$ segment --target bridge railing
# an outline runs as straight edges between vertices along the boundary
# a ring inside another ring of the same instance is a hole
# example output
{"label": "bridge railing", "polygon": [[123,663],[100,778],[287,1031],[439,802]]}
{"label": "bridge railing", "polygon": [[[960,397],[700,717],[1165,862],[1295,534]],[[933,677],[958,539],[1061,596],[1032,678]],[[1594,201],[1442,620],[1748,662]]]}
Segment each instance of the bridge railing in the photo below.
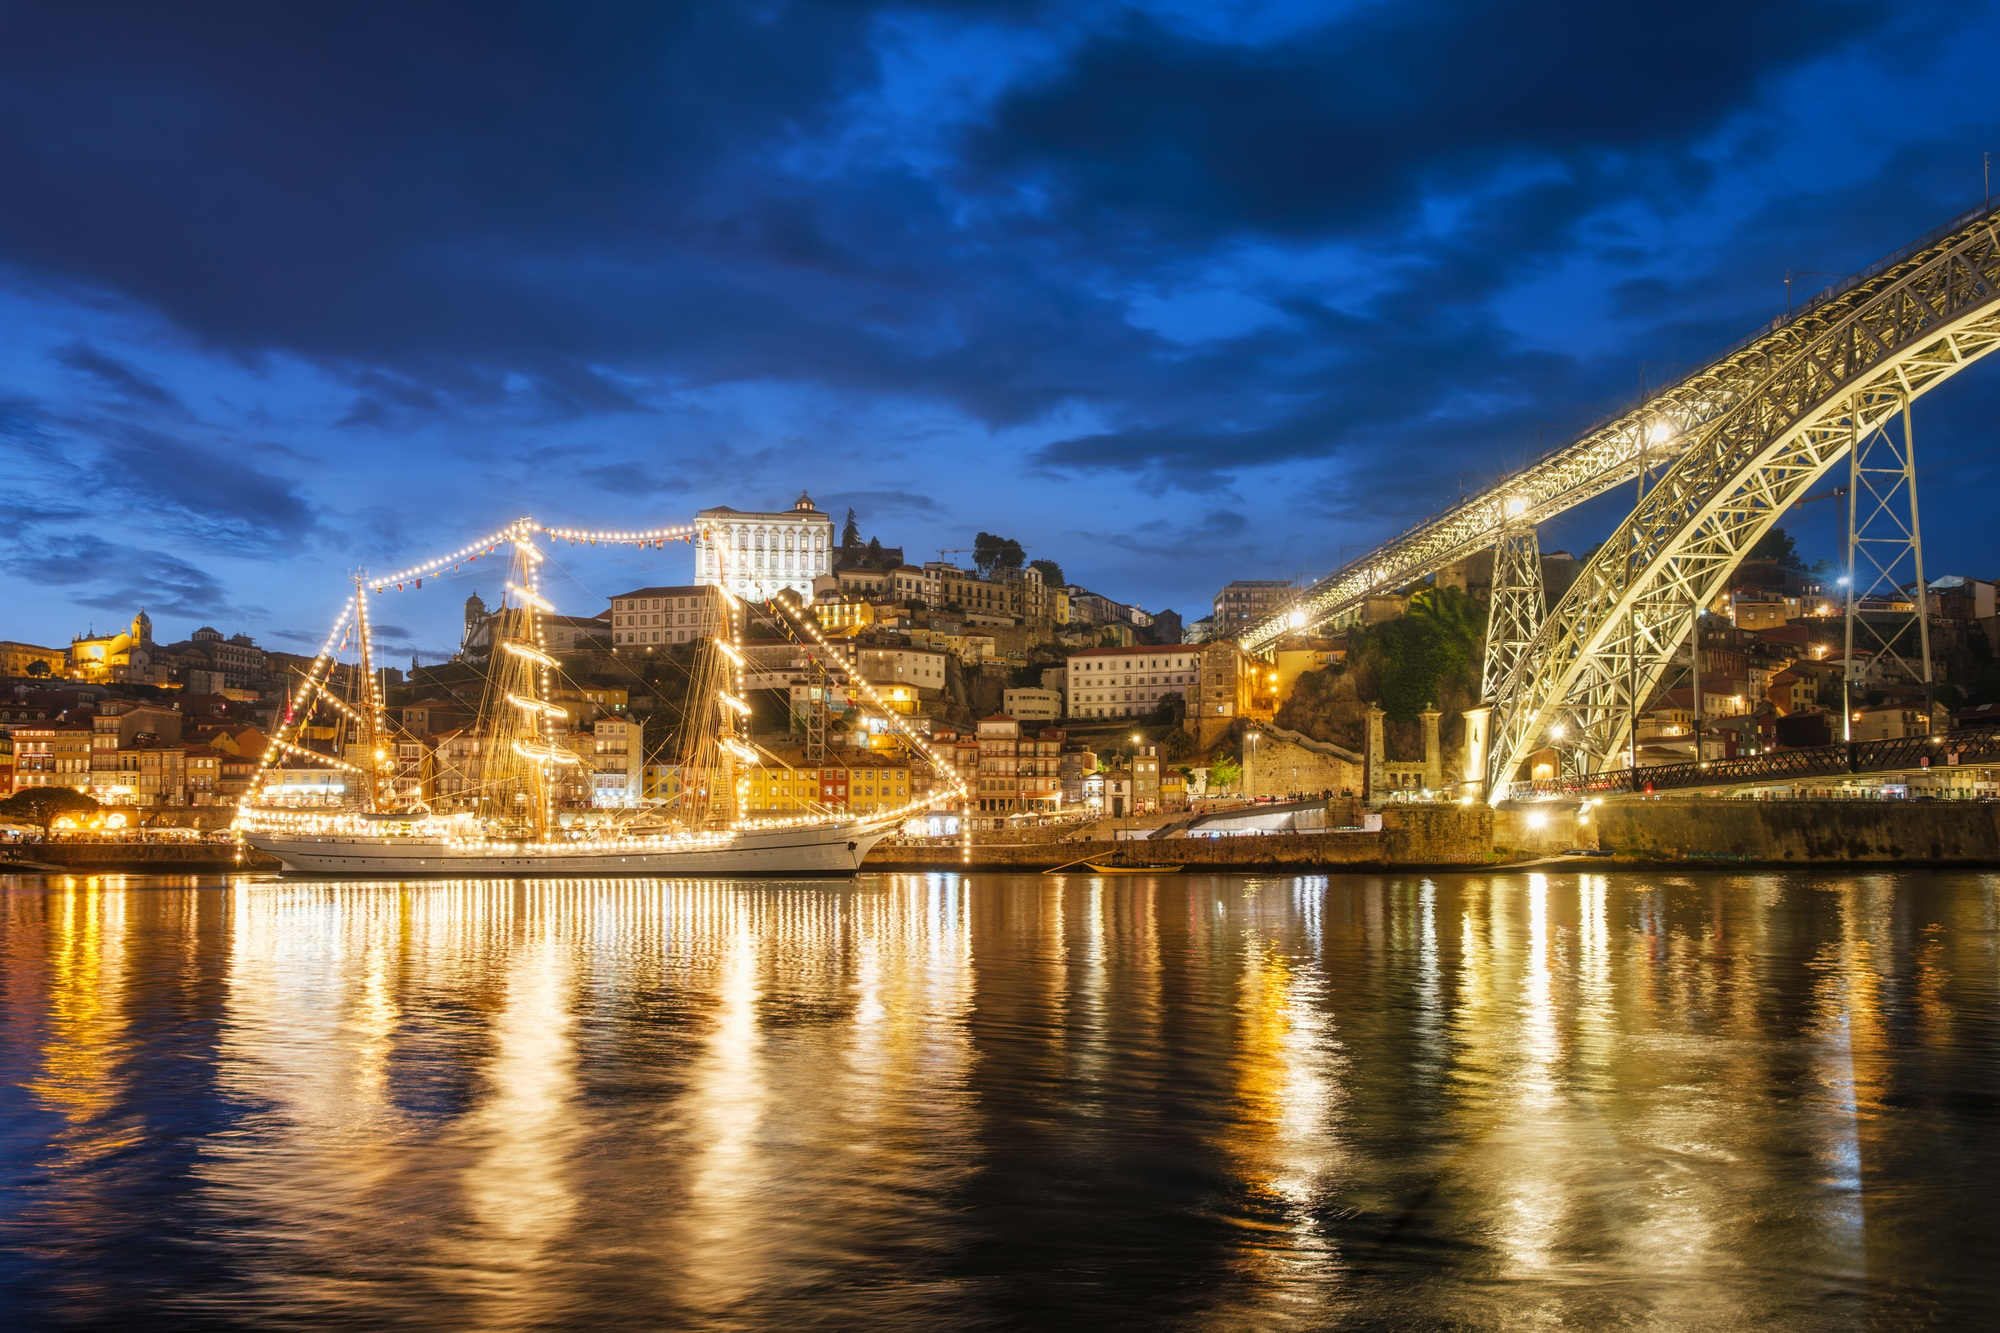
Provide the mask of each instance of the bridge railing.
{"label": "bridge railing", "polygon": [[1840,776],[1984,764],[2000,764],[2000,727],[1818,747],[1781,750],[1755,756],[1614,770],[1566,778],[1528,780],[1509,784],[1508,798],[1530,801],[1536,797],[1618,795],[1704,787],[1744,785],[1825,776]]}

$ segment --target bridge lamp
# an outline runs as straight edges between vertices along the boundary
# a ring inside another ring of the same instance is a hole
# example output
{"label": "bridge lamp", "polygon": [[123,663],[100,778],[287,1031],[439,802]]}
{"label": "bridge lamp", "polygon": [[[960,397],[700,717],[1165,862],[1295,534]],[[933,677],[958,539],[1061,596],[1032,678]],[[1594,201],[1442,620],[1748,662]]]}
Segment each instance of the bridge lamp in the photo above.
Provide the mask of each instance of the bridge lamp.
{"label": "bridge lamp", "polygon": [[1566,735],[1566,726],[1560,722],[1551,727],[1549,735],[1552,740],[1561,741]]}
{"label": "bridge lamp", "polygon": [[1529,505],[1524,497],[1509,497],[1504,504],[1504,511],[1507,518],[1512,519],[1518,519],[1524,516]]}
{"label": "bridge lamp", "polygon": [[1652,444],[1663,444],[1672,440],[1676,434],[1675,428],[1667,422],[1656,422],[1650,428],[1648,434],[1648,442]]}
{"label": "bridge lamp", "polygon": [[1306,617],[1304,612],[1300,610],[1294,610],[1289,615],[1286,622],[1289,628],[1295,630],[1302,629],[1306,622]]}

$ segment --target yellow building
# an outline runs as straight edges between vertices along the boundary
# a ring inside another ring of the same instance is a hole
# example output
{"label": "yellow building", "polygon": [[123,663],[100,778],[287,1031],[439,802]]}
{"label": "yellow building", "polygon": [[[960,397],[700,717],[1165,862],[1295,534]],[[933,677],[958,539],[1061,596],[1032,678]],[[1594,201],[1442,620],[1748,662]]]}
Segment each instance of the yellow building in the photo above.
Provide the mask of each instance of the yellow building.
{"label": "yellow building", "polygon": [[1303,644],[1295,643],[1280,647],[1275,654],[1275,693],[1280,700],[1288,697],[1297,678],[1304,673],[1321,669],[1339,660],[1339,656],[1330,645],[1322,642]]}
{"label": "yellow building", "polygon": [[877,618],[874,605],[865,601],[851,602],[815,602],[813,610],[821,625],[827,629],[854,629],[873,624]]}
{"label": "yellow building", "polygon": [[66,655],[67,672],[72,678],[95,683],[121,679],[131,667],[134,653],[139,652],[143,664],[149,664],[152,645],[152,626],[149,618],[142,609],[134,618],[127,632],[104,636],[80,636],[72,641]]}
{"label": "yellow building", "polygon": [[65,675],[68,667],[67,655],[63,649],[47,648],[20,642],[0,640],[0,676],[15,677],[44,674],[30,671],[33,665],[40,662],[48,677],[60,678]]}
{"label": "yellow building", "polygon": [[785,817],[833,811],[865,816],[883,813],[909,804],[911,789],[911,768],[906,754],[841,747],[830,751],[824,764],[810,766],[799,753],[781,755],[790,766],[768,766],[749,769],[745,813],[751,817]]}
{"label": "yellow building", "polygon": [[15,790],[35,786],[64,786],[84,790],[90,786],[95,735],[92,724],[48,722],[12,726],[11,731],[15,746]]}

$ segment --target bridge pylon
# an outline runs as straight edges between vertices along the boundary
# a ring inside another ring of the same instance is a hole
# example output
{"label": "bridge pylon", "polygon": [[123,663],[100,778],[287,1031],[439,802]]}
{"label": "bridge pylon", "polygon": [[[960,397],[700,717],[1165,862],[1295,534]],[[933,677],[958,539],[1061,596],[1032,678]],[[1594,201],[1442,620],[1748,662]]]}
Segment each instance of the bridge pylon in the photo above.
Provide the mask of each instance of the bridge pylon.
{"label": "bridge pylon", "polygon": [[[1870,683],[1902,677],[1925,685],[1927,722],[1933,681],[1928,628],[1928,599],[1918,509],[1913,422],[1909,397],[1904,395],[1894,419],[1884,418],[1864,434],[1855,413],[1855,439],[1849,451],[1845,556],[1845,611],[1842,739],[1853,740],[1854,704]],[[1866,666],[1857,657],[1857,649],[1869,656]],[[1906,580],[1914,586],[1906,601]]]}
{"label": "bridge pylon", "polygon": [[1507,518],[1495,542],[1491,594],[1480,699],[1489,702],[1499,701],[1540,630],[1547,613],[1536,526],[1528,515],[1528,501],[1512,497],[1503,503]]}

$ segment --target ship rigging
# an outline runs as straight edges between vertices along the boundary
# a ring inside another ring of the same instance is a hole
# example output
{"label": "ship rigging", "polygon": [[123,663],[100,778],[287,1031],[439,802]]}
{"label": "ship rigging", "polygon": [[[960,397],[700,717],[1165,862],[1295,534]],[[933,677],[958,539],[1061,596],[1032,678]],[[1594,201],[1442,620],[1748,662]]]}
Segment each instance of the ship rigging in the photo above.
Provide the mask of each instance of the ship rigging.
{"label": "ship rigging", "polygon": [[[562,794],[592,762],[568,743],[569,712],[556,700],[563,669],[545,629],[554,606],[541,588],[542,541],[655,548],[696,537],[695,527],[616,532],[547,527],[525,518],[457,552],[382,578],[359,576],[322,649],[301,678],[238,810],[234,827],[243,842],[277,856],[288,871],[380,874],[538,873],[852,874],[873,844],[906,819],[967,795],[951,764],[838,656],[804,608],[783,594],[761,605],[765,617],[807,648],[819,673],[833,666],[882,718],[898,742],[936,775],[931,793],[862,817],[822,805],[785,817],[755,816],[746,805],[752,771],[785,762],[752,738],[743,640],[753,608],[722,587],[722,631],[695,649],[676,754],[679,781],[671,797],[588,818],[564,818]],[[493,618],[476,723],[459,744],[460,761],[449,794],[429,790],[398,763],[399,731],[389,720],[383,674],[376,665],[371,602],[503,552],[509,566],[505,594]],[[272,775],[302,764],[323,768],[343,780],[338,801],[310,810],[284,804]]]}

